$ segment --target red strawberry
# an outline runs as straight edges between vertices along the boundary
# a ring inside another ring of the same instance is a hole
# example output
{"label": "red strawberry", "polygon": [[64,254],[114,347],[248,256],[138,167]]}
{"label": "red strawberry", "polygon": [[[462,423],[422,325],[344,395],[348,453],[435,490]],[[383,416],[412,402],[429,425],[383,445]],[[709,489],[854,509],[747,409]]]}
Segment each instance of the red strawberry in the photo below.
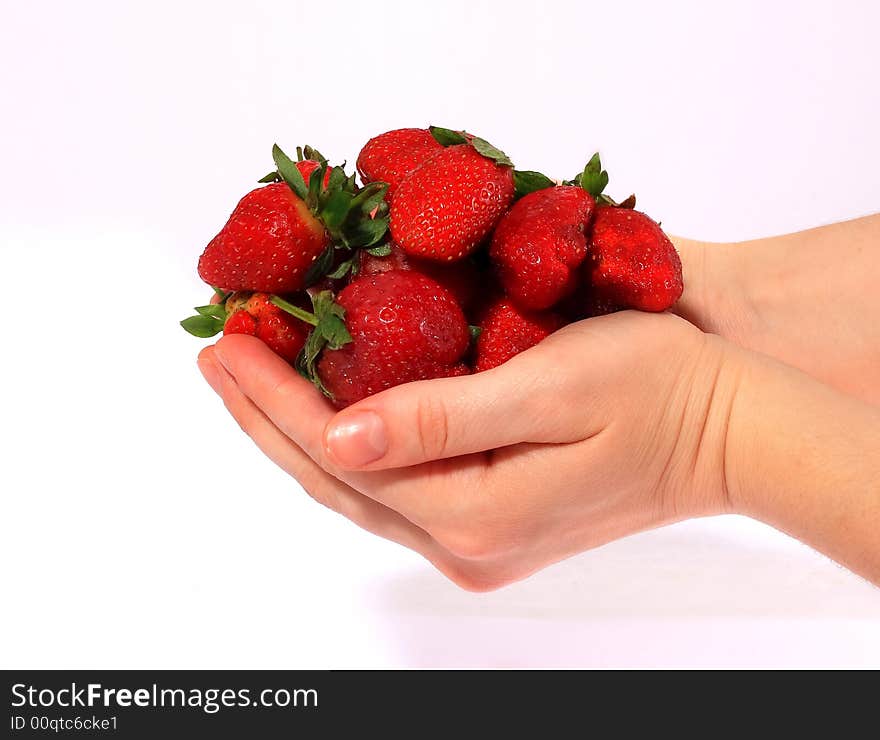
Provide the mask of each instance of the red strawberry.
{"label": "red strawberry", "polygon": [[590,285],[582,283],[576,290],[557,305],[555,309],[565,316],[568,323],[588,318],[609,314],[623,309],[624,307],[617,304],[608,298],[600,294]]}
{"label": "red strawberry", "polygon": [[239,333],[255,336],[260,339],[277,354],[290,363],[295,361],[306,340],[311,327],[270,302],[270,296],[265,293],[255,293],[251,294],[238,292],[229,297],[226,302],[227,317],[223,330],[224,335]]}
{"label": "red strawberry", "polygon": [[392,239],[409,255],[437,261],[450,261],[462,259],[473,251],[491,231],[513,200],[515,191],[513,168],[505,155],[489,145],[493,159],[477,151],[474,142],[486,143],[476,137],[472,142],[452,145],[438,152],[418,166],[398,187],[390,206],[390,227]]}
{"label": "red strawberry", "polygon": [[385,184],[369,185],[358,192],[353,177],[347,178],[340,168],[332,168],[337,175],[325,174],[321,183],[310,184],[311,174],[326,161],[316,150],[305,147],[306,159],[294,163],[275,145],[272,153],[278,170],[263,178],[261,182],[283,179],[249,192],[239,203],[220,233],[210,242],[199,260],[199,274],[208,284],[229,290],[247,290],[271,293],[294,293],[316,280],[332,266],[334,254],[331,245],[342,245],[348,248],[368,247],[379,242],[387,229],[387,218],[369,216],[382,202]]}
{"label": "red strawberry", "polygon": [[537,310],[551,307],[573,291],[577,283],[577,269],[586,257],[587,248],[585,232],[593,213],[596,200],[580,186],[560,186],[536,190],[522,197],[500,221],[494,232],[489,255],[497,267],[499,278],[506,293],[523,308]]}
{"label": "red strawberry", "polygon": [[462,360],[468,348],[470,339],[467,322],[454,297],[436,282],[413,271],[393,270],[357,279],[344,289],[337,298],[338,305],[344,310],[344,324],[352,340],[336,349],[324,348],[313,373],[338,408],[343,407],[393,386],[417,380],[466,374],[470,371]]}
{"label": "red strawberry", "polygon": [[[302,176],[305,183],[308,184],[312,173],[321,166],[317,160],[305,159],[295,163]],[[332,168],[328,167],[325,171],[323,182],[323,187],[326,188],[329,184]]]}
{"label": "red strawberry", "polygon": [[390,251],[387,255],[379,256],[372,255],[365,251],[359,252],[359,263],[356,277],[361,277],[379,274],[393,270],[410,270],[413,260],[397,245],[393,243],[388,244]]}
{"label": "red strawberry", "polygon": [[476,342],[474,366],[474,372],[482,372],[502,364],[517,354],[535,345],[565,324],[563,317],[555,312],[547,311],[526,311],[519,308],[507,298],[501,298],[489,305],[478,324],[481,330]]}
{"label": "red strawberry", "polygon": [[657,223],[643,213],[626,208],[605,206],[598,209],[593,220],[587,259],[584,265],[585,279],[592,286],[595,297],[607,303],[627,308],[658,312],[666,310],[674,304],[682,294],[683,286],[681,261],[673,245]]}
{"label": "red strawberry", "polygon": [[390,243],[391,252],[385,256],[374,256],[365,251],[359,252],[359,269],[356,277],[372,275],[393,270],[411,270],[427,276],[434,280],[452,293],[458,301],[460,306],[466,311],[473,305],[479,286],[479,274],[476,266],[471,260],[467,259],[450,264],[433,262],[409,256],[396,244]]}
{"label": "red strawberry", "polygon": [[356,166],[364,183],[379,181],[385,182],[389,185],[386,197],[390,201],[392,195],[402,180],[419,165],[428,158],[443,148],[433,137],[428,129],[405,128],[390,131],[369,140],[358,156]]}
{"label": "red strawberry", "polygon": [[199,260],[199,275],[205,282],[231,290],[252,290],[274,293],[296,292],[304,287],[307,271],[330,244],[330,238],[324,226],[285,182],[279,182],[253,190],[242,199],[219,234],[210,242]]}
{"label": "red strawberry", "polygon": [[223,334],[244,334],[254,336],[256,335],[257,323],[255,318],[245,310],[239,310],[228,317],[223,327]]}

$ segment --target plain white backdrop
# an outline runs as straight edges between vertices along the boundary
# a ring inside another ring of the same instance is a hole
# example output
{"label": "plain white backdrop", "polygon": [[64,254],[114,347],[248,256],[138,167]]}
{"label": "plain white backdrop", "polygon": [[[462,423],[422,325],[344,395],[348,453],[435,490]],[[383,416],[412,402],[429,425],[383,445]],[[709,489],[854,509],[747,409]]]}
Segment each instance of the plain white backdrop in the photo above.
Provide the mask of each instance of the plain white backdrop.
{"label": "plain white backdrop", "polygon": [[494,594],[460,592],[411,552],[374,538],[318,505],[254,449],[198,374],[194,358],[201,344],[176,324],[208,295],[195,273],[196,258],[238,200],[271,165],[270,146],[312,143],[335,161],[353,161],[366,138],[391,128],[433,123],[476,131],[507,151],[521,167],[569,177],[599,148],[617,196],[637,191],[641,206],[677,235],[729,241],[795,230],[880,210],[879,6],[869,2],[736,3],[302,2],[3,2],[0,16],[0,272],[3,302],[0,377],[0,486],[2,497],[0,660],[2,667],[224,667],[569,666],[880,666],[880,592],[798,543],[764,526],[735,517],[692,522],[633,537],[580,556]]}

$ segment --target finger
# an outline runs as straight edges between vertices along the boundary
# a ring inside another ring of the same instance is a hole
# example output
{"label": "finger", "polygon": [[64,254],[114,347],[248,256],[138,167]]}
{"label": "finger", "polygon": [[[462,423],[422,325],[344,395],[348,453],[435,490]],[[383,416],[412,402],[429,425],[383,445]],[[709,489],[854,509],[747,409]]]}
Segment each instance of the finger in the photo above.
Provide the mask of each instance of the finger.
{"label": "finger", "polygon": [[313,385],[300,377],[294,369],[257,339],[243,335],[231,335],[220,340],[214,348],[215,356],[229,375],[233,377],[241,392],[285,435],[321,468],[355,489],[403,515],[420,526],[426,526],[435,520],[437,511],[445,505],[441,495],[432,495],[432,491],[446,488],[445,481],[439,487],[436,471],[416,468],[404,471],[362,473],[342,470],[327,457],[323,445],[323,430],[335,413],[327,401]]}
{"label": "finger", "polygon": [[289,364],[273,352],[261,340],[245,335],[226,335],[214,347],[215,357],[223,368],[234,378],[240,389],[285,435],[318,464],[326,469],[322,441],[322,430],[333,414],[333,410],[317,388],[299,375]]}
{"label": "finger", "polygon": [[361,494],[326,472],[297,447],[241,392],[232,376],[217,362],[213,348],[208,347],[199,354],[199,366],[211,386],[222,398],[227,408],[244,431],[270,459],[300,482],[305,490],[316,500],[347,518],[366,530],[415,550],[432,560],[439,557],[439,547],[429,535],[400,514]]}
{"label": "finger", "polygon": [[475,375],[416,382],[398,386],[366,399],[340,412],[331,419],[325,431],[324,445],[328,458],[341,468],[352,470],[374,470],[407,466],[499,448],[523,442],[573,442],[577,434],[566,427],[558,409],[565,401],[559,386],[564,380],[566,360],[558,359],[556,349],[535,347],[501,366]]}

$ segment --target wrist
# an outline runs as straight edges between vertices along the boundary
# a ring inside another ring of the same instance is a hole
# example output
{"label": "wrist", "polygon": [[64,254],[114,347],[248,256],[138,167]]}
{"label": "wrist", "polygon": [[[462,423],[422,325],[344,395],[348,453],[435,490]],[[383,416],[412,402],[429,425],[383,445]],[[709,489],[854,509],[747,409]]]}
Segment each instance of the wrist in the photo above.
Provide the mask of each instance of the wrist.
{"label": "wrist", "polygon": [[756,273],[748,267],[751,251],[743,244],[705,242],[672,237],[682,262],[684,293],[672,310],[705,332],[715,334],[742,346],[749,346],[749,341],[755,329],[757,316],[751,296],[753,287],[751,283]]}

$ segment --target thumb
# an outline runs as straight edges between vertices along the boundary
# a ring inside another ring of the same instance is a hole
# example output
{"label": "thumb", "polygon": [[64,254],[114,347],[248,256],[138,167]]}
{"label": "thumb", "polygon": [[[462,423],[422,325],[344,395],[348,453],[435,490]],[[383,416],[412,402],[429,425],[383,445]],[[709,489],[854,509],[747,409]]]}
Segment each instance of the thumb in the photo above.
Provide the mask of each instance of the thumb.
{"label": "thumb", "polygon": [[570,432],[566,434],[566,414],[559,414],[559,404],[555,402],[565,370],[548,375],[540,347],[535,347],[501,366],[475,375],[429,380],[400,385],[363,400],[340,412],[328,422],[324,435],[325,450],[329,458],[341,468],[374,470],[415,465],[429,461],[499,448],[523,442],[555,442],[574,441]]}

